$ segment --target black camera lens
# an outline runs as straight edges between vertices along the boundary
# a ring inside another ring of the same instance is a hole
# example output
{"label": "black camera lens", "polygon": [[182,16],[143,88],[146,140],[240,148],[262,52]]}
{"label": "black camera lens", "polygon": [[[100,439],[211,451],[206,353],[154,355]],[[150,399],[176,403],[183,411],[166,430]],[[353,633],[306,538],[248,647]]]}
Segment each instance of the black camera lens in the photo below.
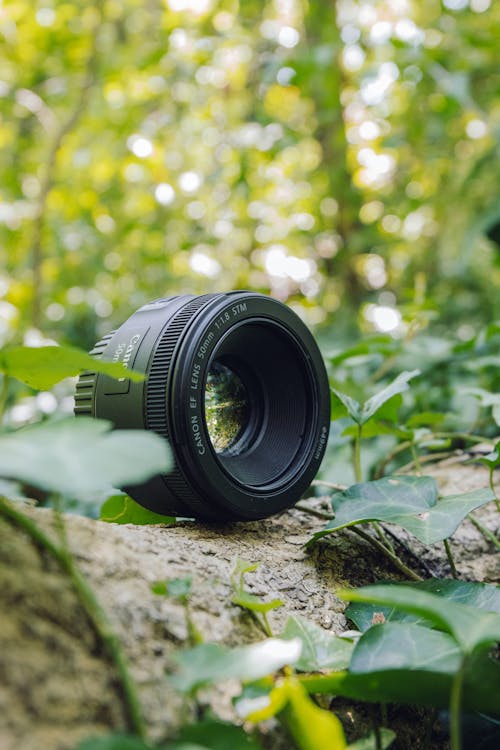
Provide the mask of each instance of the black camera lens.
{"label": "black camera lens", "polygon": [[276,300],[256,293],[242,291],[210,295],[172,297],[155,301],[140,308],[123,325],[97,343],[91,354],[145,373],[145,381],[133,384],[128,378],[117,381],[101,374],[87,373],[79,378],[75,399],[75,413],[111,420],[117,428],[151,429],[169,441],[175,459],[174,471],[125,490],[138,502],[157,513],[218,520],[248,520],[266,517],[293,505],[299,499],[315,475],[326,448],[330,415],[329,388],[325,368],[318,348],[310,332],[294,312]]}

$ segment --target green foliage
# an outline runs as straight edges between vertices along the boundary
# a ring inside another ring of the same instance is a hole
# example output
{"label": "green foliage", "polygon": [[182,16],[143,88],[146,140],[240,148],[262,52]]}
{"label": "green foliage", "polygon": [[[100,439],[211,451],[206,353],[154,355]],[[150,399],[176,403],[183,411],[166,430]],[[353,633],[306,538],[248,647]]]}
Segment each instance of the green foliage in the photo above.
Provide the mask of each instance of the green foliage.
{"label": "green foliage", "polygon": [[[195,745],[215,750],[261,750],[261,746],[255,739],[251,737],[241,728],[224,722],[206,719],[195,724],[188,725],[182,729],[177,741],[181,743],[191,743]],[[172,746],[173,750],[177,747],[177,742]]]}
{"label": "green foliage", "polygon": [[313,537],[313,541],[346,527],[371,521],[379,521],[392,523],[402,526],[425,544],[432,544],[450,537],[464,518],[473,510],[494,499],[494,493],[488,488],[476,490],[461,494],[440,498],[436,481],[431,477],[397,475],[366,483],[353,485],[344,491],[336,493],[332,496],[332,506],[336,517],[329,522],[323,531],[317,532]]}
{"label": "green foliage", "polygon": [[[448,579],[431,579],[406,585],[436,594],[446,599],[486,611],[500,613],[500,587],[490,584]],[[352,601],[344,614],[363,632],[376,622],[400,622],[429,623],[421,617],[393,607],[357,601]]]}
{"label": "green foliage", "polygon": [[273,673],[285,665],[293,664],[299,659],[301,651],[300,639],[284,640],[270,638],[264,641],[246,646],[229,649],[217,644],[203,644],[178,654],[176,658],[178,670],[170,679],[176,688],[183,692],[192,692],[205,685],[233,678],[243,681],[253,681]]}
{"label": "green foliage", "polygon": [[329,669],[334,670],[344,669],[348,666],[354,645],[352,640],[334,635],[302,617],[295,616],[288,618],[280,637],[286,639],[300,639],[302,645],[301,656],[294,666],[298,670],[304,672],[311,672]]}
{"label": "green foliage", "polygon": [[108,497],[101,506],[100,513],[100,520],[111,523],[140,525],[161,524],[169,525],[175,523],[176,518],[155,513],[143,507],[136,502],[124,493],[117,493]]}
{"label": "green foliage", "polygon": [[361,426],[365,424],[378,413],[380,409],[392,398],[408,389],[408,381],[420,374],[420,370],[416,370],[409,372],[402,372],[390,383],[367,400],[362,404],[336,389],[332,389],[334,394],[342,403],[347,413],[357,424]]}
{"label": "green foliage", "polygon": [[0,371],[6,375],[17,379],[34,389],[43,390],[49,389],[62,379],[76,375],[87,370],[103,373],[114,378],[128,378],[134,382],[138,382],[144,379],[144,375],[127,369],[122,363],[105,362],[91,356],[85,352],[73,347],[63,346],[53,346],[31,347],[21,346],[4,348],[0,353]]}
{"label": "green foliage", "polygon": [[82,417],[49,421],[22,428],[16,432],[0,435],[0,475],[21,480],[49,492],[84,501],[109,491],[110,486],[139,483],[159,472],[164,473],[170,469],[172,457],[165,441],[153,433],[134,430],[110,431],[110,422]]}
{"label": "green foliage", "polygon": [[244,585],[244,575],[248,572],[253,572],[259,567],[259,563],[253,564],[245,560],[238,558],[234,569],[231,576],[232,584],[234,592],[231,601],[235,604],[249,611],[254,615],[268,637],[272,635],[271,627],[267,618],[267,613],[282,606],[283,602],[277,598],[270,601],[264,601],[259,597],[245,590]]}

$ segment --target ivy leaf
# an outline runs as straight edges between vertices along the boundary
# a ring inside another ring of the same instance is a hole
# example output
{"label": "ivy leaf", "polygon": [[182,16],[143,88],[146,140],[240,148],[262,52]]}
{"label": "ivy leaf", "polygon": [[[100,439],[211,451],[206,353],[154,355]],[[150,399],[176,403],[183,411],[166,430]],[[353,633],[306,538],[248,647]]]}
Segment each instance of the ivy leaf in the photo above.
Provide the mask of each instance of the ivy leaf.
{"label": "ivy leaf", "polygon": [[251,611],[262,613],[266,613],[272,610],[283,606],[284,602],[278,599],[274,599],[268,602],[264,601],[259,597],[243,590],[239,590],[231,598],[232,603]]}
{"label": "ivy leaf", "polygon": [[[355,422],[360,423],[362,412],[362,407],[359,402],[346,394],[332,387],[331,389],[333,393],[341,403],[345,409],[345,413],[352,418]],[[336,413],[333,406],[332,409],[332,419],[342,415],[340,413]]]}
{"label": "ivy leaf", "polygon": [[109,491],[109,487],[139,483],[158,473],[166,473],[171,467],[170,450],[165,441],[154,433],[136,430],[111,430],[111,423],[103,420],[81,417],[47,421],[0,436],[0,476],[18,479],[53,493],[61,494],[71,498],[85,500]]}
{"label": "ivy leaf", "polygon": [[411,371],[405,371],[401,373],[388,385],[365,402],[362,409],[360,424],[364,424],[390,399],[394,396],[408,390],[408,381],[420,374],[420,370],[413,370]]}
{"label": "ivy leaf", "polygon": [[107,362],[93,357],[82,350],[73,347],[63,346],[50,346],[34,347],[18,346],[4,349],[0,354],[0,371],[20,381],[37,390],[45,390],[49,389],[62,379],[77,375],[84,371],[100,372],[117,379],[126,378],[136,382],[144,380],[145,375],[127,369],[122,363]]}
{"label": "ivy leaf", "polygon": [[299,659],[302,646],[300,639],[284,640],[271,638],[261,642],[232,649],[228,649],[217,644],[201,644],[176,656],[179,671],[169,679],[180,692],[191,692],[207,684],[211,684],[232,678],[244,681],[256,680],[273,673],[284,666],[295,664]]}
{"label": "ivy leaf", "polygon": [[468,387],[460,388],[460,392],[465,395],[471,395],[478,398],[482,407],[492,407],[492,416],[498,426],[500,426],[500,394],[490,392],[480,388]]}
{"label": "ivy leaf", "polygon": [[111,523],[142,525],[159,524],[170,525],[176,522],[176,517],[166,516],[160,515],[141,506],[125,493],[117,493],[108,497],[101,507],[100,514],[100,520]]}
{"label": "ivy leaf", "polygon": [[101,737],[91,737],[82,741],[76,746],[75,750],[153,750],[152,746],[137,737],[118,733],[114,733],[107,736]]}
{"label": "ivy leaf", "polygon": [[473,510],[494,499],[494,493],[488,488],[481,489],[458,495],[449,496],[438,500],[438,485],[432,477],[408,476],[397,475],[370,482],[356,484],[332,496],[332,504],[336,517],[321,531],[316,533],[310,541],[314,541],[325,535],[346,527],[370,521],[379,521],[393,523],[403,527],[425,544],[429,545],[447,538],[452,535],[462,520]]}
{"label": "ivy leaf", "polygon": [[349,667],[349,672],[357,674],[393,669],[440,672],[452,675],[459,669],[461,661],[461,652],[456,642],[450,635],[413,623],[390,622],[390,623],[374,625],[366,631],[356,644]]}
{"label": "ivy leaf", "polygon": [[[261,746],[255,739],[250,736],[240,727],[219,721],[211,720],[204,720],[195,724],[183,727],[181,730],[177,741],[191,743],[214,750],[262,750]],[[176,742],[174,746],[176,749],[180,746]]]}
{"label": "ivy leaf", "polygon": [[319,671],[323,669],[344,669],[348,666],[354,645],[351,641],[333,634],[299,616],[292,616],[286,622],[281,637],[285,639],[299,638],[303,644],[300,658],[295,665],[296,669],[303,671]]}
{"label": "ivy leaf", "polygon": [[310,698],[307,692],[299,681],[292,677],[287,677],[276,685],[267,696],[262,697],[262,707],[247,716],[247,720],[254,722],[261,722],[279,714],[287,726],[295,742],[295,747],[301,750],[345,750],[347,747],[341,722],[334,714],[317,706]]}
{"label": "ivy leaf", "polygon": [[[437,594],[447,600],[453,601],[486,611],[500,613],[500,587],[496,585],[450,579],[431,579],[424,581],[405,584],[419,590],[423,590]],[[425,618],[405,612],[396,608],[363,602],[351,602],[345,612],[346,617],[354,623],[359,630],[363,632],[373,625],[374,621],[397,622],[404,622],[427,623]]]}
{"label": "ivy leaf", "polygon": [[322,709],[313,702],[302,685],[296,679],[288,678],[285,683],[287,702],[284,712],[284,720],[299,750],[345,750],[347,746],[341,722],[331,711]]}
{"label": "ivy leaf", "polygon": [[349,744],[348,750],[380,750],[385,750],[390,747],[390,746],[396,738],[396,734],[391,730],[384,728],[379,728],[380,738],[380,745],[377,744],[377,738],[375,732],[353,743]]}
{"label": "ivy leaf", "polygon": [[[454,676],[444,671],[432,671],[432,664],[427,664],[425,669],[420,669],[390,666],[394,661],[390,641],[383,650],[389,659],[386,666],[379,658],[379,669],[365,673],[337,672],[326,675],[308,675],[301,678],[302,683],[308,692],[342,695],[351,699],[379,703],[400,703],[412,705],[416,704],[444,708],[449,708],[450,692]],[[492,659],[486,650],[476,650],[468,659],[463,688],[463,709],[492,713],[498,716],[500,701],[500,664]],[[381,630],[389,626],[382,625]],[[428,633],[433,631],[423,628]]]}
{"label": "ivy leaf", "polygon": [[500,441],[498,441],[495,446],[493,451],[488,454],[475,460],[480,463],[484,465],[491,470],[492,470],[500,466]]}
{"label": "ivy leaf", "polygon": [[358,601],[395,607],[420,616],[431,622],[435,627],[453,636],[464,654],[470,654],[476,649],[500,641],[500,614],[479,610],[474,607],[448,600],[444,602],[442,596],[404,584],[394,584],[390,585],[373,585],[354,590],[343,590],[338,592],[338,596],[349,601]]}
{"label": "ivy leaf", "polygon": [[163,581],[158,581],[152,584],[151,587],[152,592],[158,595],[169,596],[173,598],[177,598],[186,603],[188,599],[192,584],[192,580],[189,576],[184,578],[179,578],[167,579]]}

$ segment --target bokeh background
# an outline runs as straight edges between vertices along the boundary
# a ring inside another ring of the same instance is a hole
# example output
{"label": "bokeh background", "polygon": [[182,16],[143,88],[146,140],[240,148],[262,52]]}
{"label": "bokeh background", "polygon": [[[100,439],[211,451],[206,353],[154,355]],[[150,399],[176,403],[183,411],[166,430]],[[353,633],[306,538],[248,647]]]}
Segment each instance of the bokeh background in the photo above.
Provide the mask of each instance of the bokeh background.
{"label": "bokeh background", "polygon": [[146,301],[163,295],[247,288],[270,294],[291,305],[329,347],[350,340],[361,332],[377,331],[398,338],[426,325],[450,329],[464,342],[499,314],[500,264],[499,136],[500,132],[500,3],[490,0],[377,0],[371,1],[242,0],[4,0],[0,5],[0,341],[19,341],[35,329],[59,341],[87,347]]}

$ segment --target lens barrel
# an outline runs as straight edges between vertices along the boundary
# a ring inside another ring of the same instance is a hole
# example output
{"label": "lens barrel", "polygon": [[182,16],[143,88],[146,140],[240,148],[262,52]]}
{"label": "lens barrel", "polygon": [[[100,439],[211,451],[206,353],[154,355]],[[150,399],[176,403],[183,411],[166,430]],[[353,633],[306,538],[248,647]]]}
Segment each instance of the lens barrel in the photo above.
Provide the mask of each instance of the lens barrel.
{"label": "lens barrel", "polygon": [[102,374],[86,373],[80,377],[75,394],[75,413],[111,420],[116,428],[151,429],[169,442],[176,462],[173,471],[125,490],[138,502],[156,513],[216,520],[249,520],[267,517],[293,505],[308,487],[318,469],[326,447],[330,417],[329,385],[323,361],[312,335],[295,313],[274,299],[256,293],[241,291],[197,296],[179,296],[156,300],[140,308],[121,326],[97,343],[91,354],[106,360],[116,361],[145,374],[145,381],[135,384],[128,379],[116,380]]}

